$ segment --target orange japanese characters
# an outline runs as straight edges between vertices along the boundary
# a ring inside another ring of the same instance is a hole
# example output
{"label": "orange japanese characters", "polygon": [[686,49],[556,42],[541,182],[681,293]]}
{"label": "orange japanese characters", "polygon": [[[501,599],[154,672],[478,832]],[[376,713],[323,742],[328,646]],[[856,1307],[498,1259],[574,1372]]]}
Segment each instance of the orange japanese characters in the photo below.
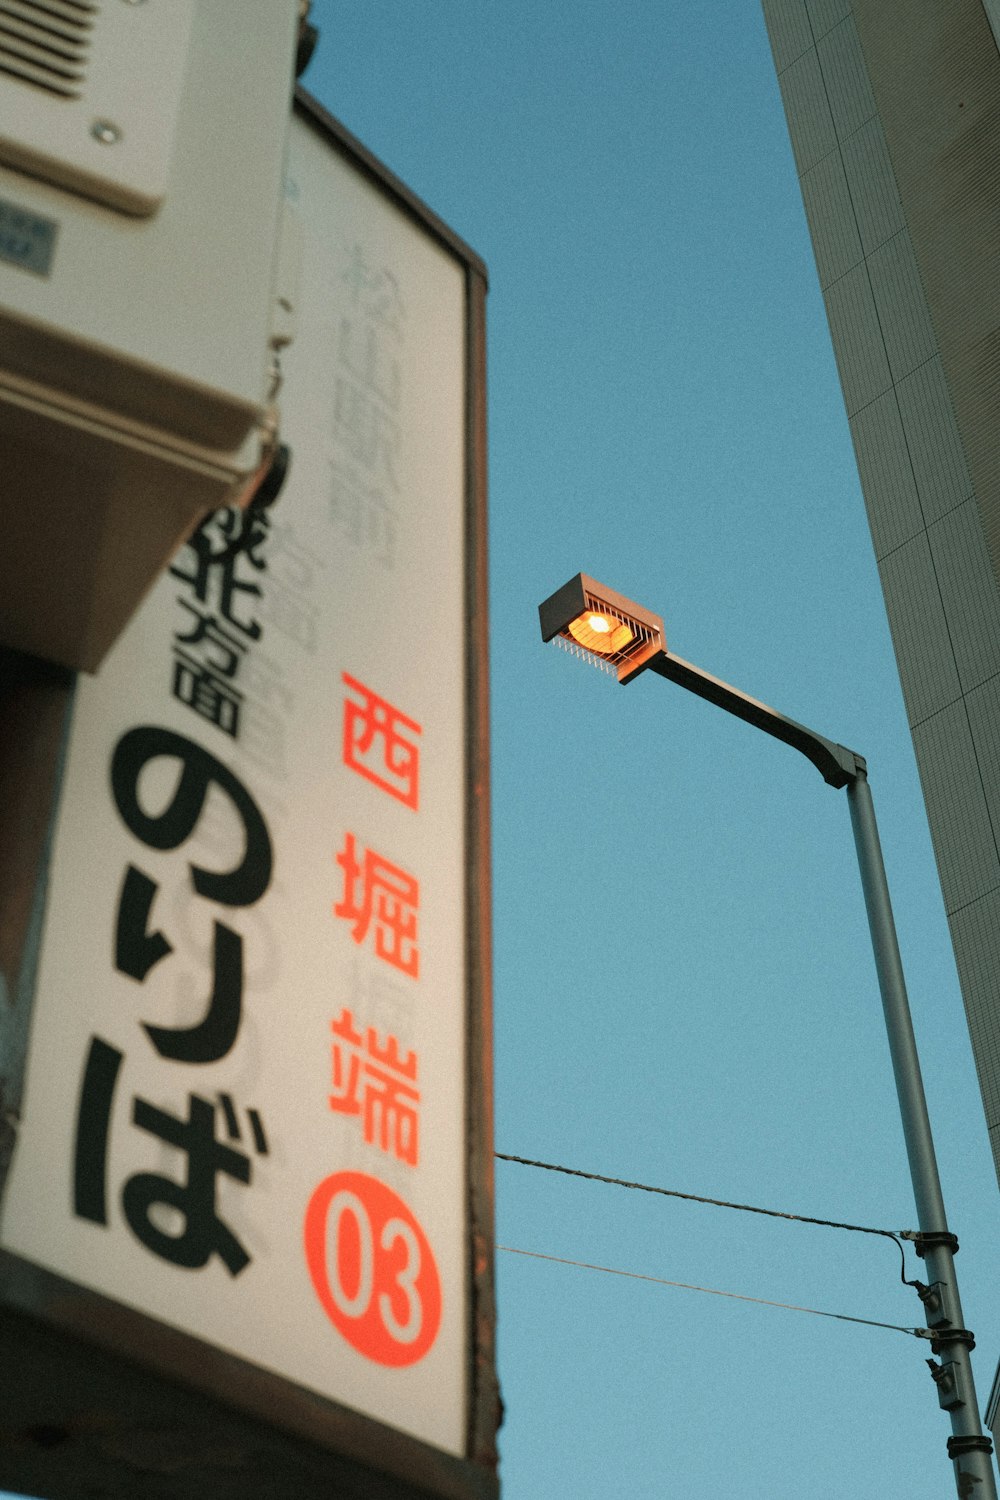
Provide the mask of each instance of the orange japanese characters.
{"label": "orange japanese characters", "polygon": [[[435,1343],[443,1314],[440,1283],[431,1244],[408,1204],[381,1179],[361,1171],[335,1171],[313,1190],[304,1223],[305,1257],[316,1296],[333,1326],[356,1351],[378,1364],[400,1367],[418,1362]],[[331,1020],[329,1112],[360,1131],[364,1144],[415,1170],[421,1161],[419,1053],[393,1033],[369,1024],[352,1003]],[[394,968],[416,983],[420,976],[419,932],[420,886],[417,876],[347,829],[333,858],[342,875],[341,893],[332,906],[333,917],[349,924],[351,938],[371,958]],[[420,809],[420,724],[354,676],[344,672],[342,764],[371,785],[358,801],[356,816],[363,818],[368,798],[387,797],[401,806],[380,822],[379,843]]]}
{"label": "orange japanese characters", "polygon": [[333,1112],[360,1117],[363,1126],[364,1140],[411,1166],[418,1164],[418,1123],[417,1054],[411,1051],[401,1058],[397,1037],[389,1035],[384,1046],[380,1045],[376,1028],[368,1027],[364,1033],[356,1029],[352,1012],[345,1007],[338,1020],[332,1022],[332,1092],[328,1100]]}
{"label": "orange japanese characters", "polygon": [[334,915],[351,922],[353,940],[360,945],[372,931],[375,952],[378,957],[414,978],[419,976],[419,950],[417,946],[417,912],[419,905],[419,884],[414,877],[371,849],[365,850],[359,861],[354,834],[348,832],[344,848],[335,858],[344,873],[344,895],[333,907]]}
{"label": "orange japanese characters", "polygon": [[349,674],[343,673],[343,682],[356,697],[344,699],[343,760],[345,765],[415,811],[418,807],[419,791],[419,747],[415,739],[422,733],[421,726]]}

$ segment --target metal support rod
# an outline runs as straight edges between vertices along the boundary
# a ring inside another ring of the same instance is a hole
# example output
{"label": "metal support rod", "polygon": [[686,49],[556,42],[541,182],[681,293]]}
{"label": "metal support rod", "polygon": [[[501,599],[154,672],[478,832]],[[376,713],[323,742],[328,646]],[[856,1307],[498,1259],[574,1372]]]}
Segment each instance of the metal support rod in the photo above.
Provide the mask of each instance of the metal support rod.
{"label": "metal support rod", "polygon": [[929,1241],[920,1247],[928,1268],[930,1283],[938,1285],[947,1321],[935,1328],[934,1352],[943,1355],[942,1364],[933,1369],[941,1403],[950,1413],[953,1436],[949,1443],[959,1499],[997,1500],[990,1440],[983,1435],[969,1352],[971,1341],[966,1333],[923,1085],[872,798],[865,773],[860,770],[846,787],[880,990],[919,1227]]}
{"label": "metal support rod", "polygon": [[855,752],[826,738],[675,654],[663,649],[645,663],[644,667],[709,701],[796,749],[813,763],[828,783],[836,788],[843,788],[865,763]]}

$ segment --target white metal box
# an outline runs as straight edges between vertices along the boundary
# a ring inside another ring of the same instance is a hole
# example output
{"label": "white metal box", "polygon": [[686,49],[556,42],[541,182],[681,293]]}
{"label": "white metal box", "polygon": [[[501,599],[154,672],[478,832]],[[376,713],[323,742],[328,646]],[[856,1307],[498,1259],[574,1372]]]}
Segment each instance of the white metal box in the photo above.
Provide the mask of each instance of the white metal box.
{"label": "white metal box", "polygon": [[93,670],[170,554],[207,510],[230,501],[248,484],[273,436],[277,346],[287,341],[291,289],[281,283],[282,184],[299,14],[298,0],[0,0],[0,644]]}

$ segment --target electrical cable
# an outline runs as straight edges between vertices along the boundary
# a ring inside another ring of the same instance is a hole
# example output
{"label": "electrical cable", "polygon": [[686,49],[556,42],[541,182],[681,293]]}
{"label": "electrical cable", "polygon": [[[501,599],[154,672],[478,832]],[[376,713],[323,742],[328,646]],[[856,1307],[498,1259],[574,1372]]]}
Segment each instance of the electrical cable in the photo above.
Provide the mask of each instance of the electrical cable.
{"label": "electrical cable", "polygon": [[498,1250],[523,1256],[649,1282],[660,1285],[699,1292],[762,1305],[790,1310],[897,1331],[919,1338],[927,1339],[934,1337],[933,1330],[891,1324],[844,1314],[835,1313],[686,1283],[538,1252],[497,1244]]}
{"label": "electrical cable", "polygon": [[907,1280],[904,1248],[899,1235],[914,1238],[914,1231],[893,1231],[818,1218],[707,1197],[590,1172],[565,1166],[495,1151],[496,1159],[598,1182],[684,1200],[784,1219],[790,1221],[863,1233],[889,1238],[897,1245],[901,1255],[901,1279],[904,1285],[919,1288],[920,1282]]}

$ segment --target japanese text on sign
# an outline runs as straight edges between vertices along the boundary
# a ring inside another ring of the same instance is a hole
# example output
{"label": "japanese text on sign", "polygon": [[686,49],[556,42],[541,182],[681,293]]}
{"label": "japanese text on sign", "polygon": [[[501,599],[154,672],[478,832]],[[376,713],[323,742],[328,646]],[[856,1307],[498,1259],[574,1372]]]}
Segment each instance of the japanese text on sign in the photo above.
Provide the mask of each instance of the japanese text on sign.
{"label": "japanese text on sign", "polygon": [[234,683],[248,646],[261,638],[261,625],[253,615],[251,601],[260,599],[262,588],[254,576],[267,568],[261,549],[267,537],[269,522],[265,513],[253,510],[227,509],[209,515],[186,542],[184,564],[171,566],[170,575],[188,586],[176,599],[188,617],[185,628],[174,632],[173,696],[235,739],[239,733],[243,696]]}
{"label": "japanese text on sign", "polygon": [[414,1167],[418,1162],[418,1123],[417,1054],[411,1050],[402,1058],[397,1038],[390,1034],[384,1045],[380,1045],[376,1029],[368,1026],[364,1033],[356,1028],[352,1012],[346,1007],[337,1021],[331,1022],[331,1031],[335,1039],[332,1048],[332,1092],[329,1100],[331,1111],[358,1116],[363,1124],[364,1140]]}
{"label": "japanese text on sign", "polygon": [[[406,1205],[375,1177],[340,1172],[319,1185],[310,1204],[305,1227],[307,1260],[316,1293],[329,1318],[348,1341],[368,1358],[391,1366],[419,1360],[434,1341],[440,1316],[440,1294],[430,1245]],[[418,1056],[391,1033],[383,1040],[374,1026],[361,1024],[346,1005],[332,1023],[330,1112],[359,1121],[364,1143],[414,1168],[419,1163],[419,1121]],[[417,981],[419,977],[418,927],[419,881],[414,875],[371,847],[359,849],[356,835],[349,830],[335,859],[343,875],[343,895],[333,906],[333,916],[349,923],[355,944],[369,943],[374,956]],[[345,767],[363,777],[381,794],[415,813],[419,809],[420,723],[355,677],[344,671],[342,759]]]}
{"label": "japanese text on sign", "polygon": [[[244,853],[236,867],[220,871],[189,865],[190,884],[200,897],[237,909],[256,903],[270,883],[273,862],[270,837],[262,813],[239,779],[210,753],[183,735],[157,726],[139,726],[124,733],[115,747],[111,767],[111,786],[117,813],[138,842],[153,850],[176,850],[191,838],[212,788],[225,795],[243,827]],[[250,1158],[235,1146],[242,1141],[236,1107],[228,1093],[220,1098],[229,1145],[216,1139],[217,1112],[214,1102],[190,1091],[179,1115],[137,1097],[132,1100],[131,1125],[182,1155],[187,1163],[179,1177],[148,1171],[135,1173],[122,1185],[122,1207],[128,1227],[148,1251],[180,1267],[199,1270],[216,1254],[233,1277],[249,1264],[250,1254],[217,1213],[217,1177],[221,1174],[249,1186],[252,1178]],[[237,1042],[242,1016],[244,957],[242,935],[228,924],[214,920],[210,992],[201,1019],[194,1025],[171,1029],[151,1019],[141,1023],[149,1044],[165,1062],[204,1065],[222,1059]],[[107,1163],[112,1106],[125,1054],[94,1034],[86,1059],[78,1107],[74,1171],[74,1213],[102,1226],[108,1224]],[[159,887],[148,874],[130,862],[125,871],[119,895],[115,939],[115,968],[140,986],[174,949],[168,937],[151,923]],[[148,813],[140,797],[140,780],[147,765],[164,757],[180,768],[169,802],[160,813]],[[267,1155],[266,1131],[257,1110],[246,1111],[256,1154]],[[163,1209],[174,1211],[174,1230],[162,1227]]]}
{"label": "japanese text on sign", "polygon": [[331,436],[330,519],[355,546],[363,547],[382,567],[393,568],[396,558],[403,422],[403,355],[407,310],[396,274],[386,266],[377,266],[361,245],[352,246],[340,281],[349,290],[337,333]]}
{"label": "japanese text on sign", "polygon": [[[300,332],[282,358],[281,427],[295,460],[279,505],[263,514],[225,512],[207,520],[167,566],[100,670],[77,685],[53,844],[16,1148],[0,1204],[3,1251],[79,1287],[89,1327],[157,1369],[178,1349],[202,1386],[270,1416],[331,1400],[379,1428],[467,1457],[476,1395],[476,1156],[468,1139],[481,1085],[471,1039],[486,957],[469,902],[470,880],[486,881],[473,781],[485,745],[472,659],[483,613],[468,547],[480,537],[478,420],[482,283],[435,227],[432,233],[296,107],[286,188],[301,221]],[[230,1387],[230,1358],[256,1368]],[[149,1319],[172,1332],[150,1338]]]}
{"label": "japanese text on sign", "polygon": [[[414,739],[421,734],[421,726],[345,672],[342,680],[357,698],[344,697],[343,763],[415,811],[418,807],[419,749]],[[379,753],[371,754],[376,745]]]}
{"label": "japanese text on sign", "polygon": [[314,1289],[331,1322],[355,1349],[378,1364],[400,1367],[415,1363],[428,1352],[437,1334],[441,1317],[441,1290],[435,1259],[423,1230],[403,1200],[378,1179],[354,1172],[333,1174],[319,1184],[308,1206],[305,1223],[305,1245],[307,1262]]}

